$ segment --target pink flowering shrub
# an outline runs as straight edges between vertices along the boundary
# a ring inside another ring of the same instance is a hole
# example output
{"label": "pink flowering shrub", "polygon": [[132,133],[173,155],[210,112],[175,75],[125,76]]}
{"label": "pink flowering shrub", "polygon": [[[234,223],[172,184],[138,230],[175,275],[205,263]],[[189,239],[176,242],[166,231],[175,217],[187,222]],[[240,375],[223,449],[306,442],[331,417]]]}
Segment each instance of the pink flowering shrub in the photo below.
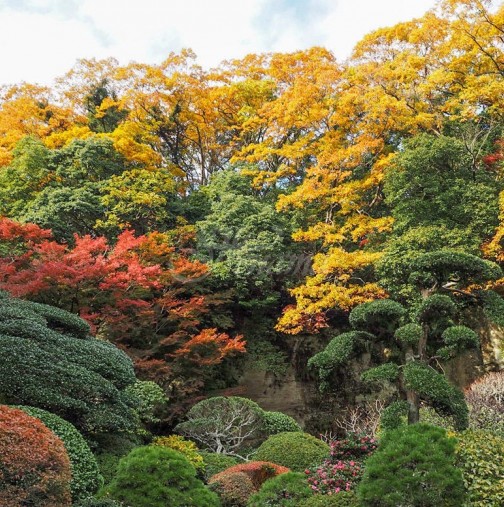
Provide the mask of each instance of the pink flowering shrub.
{"label": "pink flowering shrub", "polygon": [[376,450],[378,444],[377,439],[368,436],[349,433],[345,439],[337,440],[333,440],[329,441],[330,449],[331,462],[335,463],[342,460],[353,460],[360,461],[366,458]]}
{"label": "pink flowering shrub", "polygon": [[354,490],[356,485],[362,477],[363,471],[361,464],[354,461],[339,461],[334,463],[327,459],[323,464],[312,470],[307,469],[305,473],[307,476],[308,483],[314,493],[326,495],[332,495],[341,492]]}

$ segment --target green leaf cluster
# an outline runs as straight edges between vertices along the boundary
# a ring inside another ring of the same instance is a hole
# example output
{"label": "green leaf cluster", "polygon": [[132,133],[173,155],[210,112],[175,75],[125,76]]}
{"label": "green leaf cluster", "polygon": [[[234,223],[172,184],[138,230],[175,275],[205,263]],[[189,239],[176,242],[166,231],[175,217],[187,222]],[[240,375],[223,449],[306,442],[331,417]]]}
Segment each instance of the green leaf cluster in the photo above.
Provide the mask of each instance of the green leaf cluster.
{"label": "green leaf cluster", "polygon": [[290,472],[276,476],[266,481],[258,492],[250,497],[246,507],[262,507],[266,506],[277,507],[294,507],[300,505],[300,502],[312,496],[313,494],[308,484],[304,474],[297,472]]}

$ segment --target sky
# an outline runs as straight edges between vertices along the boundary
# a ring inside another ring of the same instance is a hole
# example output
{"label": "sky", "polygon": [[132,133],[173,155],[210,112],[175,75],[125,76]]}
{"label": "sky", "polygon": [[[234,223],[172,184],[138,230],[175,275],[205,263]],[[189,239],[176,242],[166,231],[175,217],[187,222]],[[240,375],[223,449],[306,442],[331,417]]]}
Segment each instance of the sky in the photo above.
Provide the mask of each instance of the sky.
{"label": "sky", "polygon": [[87,0],[0,0],[0,85],[19,83],[23,81],[48,85],[71,69],[79,58],[101,58],[115,57],[122,65],[134,61],[151,64],[160,63],[172,52],[178,53],[182,48],[191,48],[198,57],[197,62],[205,68],[214,67],[224,60],[242,57],[249,53],[276,52],[289,52],[316,46],[327,47],[341,61],[349,56],[354,45],[367,33],[375,29],[418,17],[435,6],[437,0]]}

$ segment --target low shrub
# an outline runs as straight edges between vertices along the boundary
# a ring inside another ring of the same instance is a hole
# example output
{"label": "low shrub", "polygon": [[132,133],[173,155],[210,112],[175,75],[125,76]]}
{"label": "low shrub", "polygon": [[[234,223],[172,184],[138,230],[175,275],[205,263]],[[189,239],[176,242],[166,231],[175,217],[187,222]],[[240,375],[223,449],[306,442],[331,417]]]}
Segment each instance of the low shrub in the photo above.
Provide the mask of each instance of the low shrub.
{"label": "low shrub", "polygon": [[222,507],[246,507],[249,497],[257,491],[248,475],[243,472],[235,472],[223,475],[219,474],[219,479],[212,478],[209,482],[210,488],[218,494],[221,501]]}
{"label": "low shrub", "polygon": [[465,496],[464,484],[461,472],[455,466],[455,451],[456,439],[448,437],[443,429],[423,424],[414,424],[387,431],[383,437],[378,448],[366,461],[364,475],[357,489],[359,500],[363,507],[396,507],[401,505],[429,507],[459,507],[464,504]]}
{"label": "low shrub", "polygon": [[360,461],[364,459],[375,451],[378,445],[378,439],[364,435],[359,435],[352,433],[348,433],[346,438],[338,440],[332,440],[329,442],[330,450],[330,457],[332,462],[337,462],[343,460],[355,460]]}
{"label": "low shrub", "polygon": [[0,405],[0,506],[12,506],[31,505],[39,507],[66,507],[71,505],[70,481],[71,479],[70,462],[66,451],[63,442],[39,420],[16,408]]}
{"label": "low shrub", "polygon": [[283,432],[295,432],[302,431],[298,423],[291,417],[281,412],[268,411],[264,411],[263,418],[264,431],[267,435],[271,435]]}
{"label": "low shrub", "polygon": [[316,494],[302,501],[299,505],[299,507],[359,507],[358,499],[354,492],[350,491],[348,492],[342,492],[332,495],[324,495]]}
{"label": "low shrub", "polygon": [[196,470],[181,453],[170,449],[157,446],[143,446],[135,449],[126,456],[120,460],[115,478],[104,490],[103,496],[137,507],[200,507],[219,507],[219,500],[217,495],[205,487],[201,481],[196,478]]}
{"label": "low shrub", "polygon": [[478,430],[467,430],[456,435],[458,441],[456,449],[457,460],[456,464],[462,471],[465,483],[469,496],[471,507],[479,507],[500,506],[504,505],[504,439],[489,432]]}
{"label": "low shrub", "polygon": [[29,415],[38,419],[57,436],[62,440],[69,457],[70,461],[72,479],[70,484],[73,503],[74,502],[90,497],[103,485],[103,478],[100,473],[97,462],[88,445],[83,437],[72,424],[68,422],[56,415],[39,408],[20,406],[21,410]]}
{"label": "low shrub", "polygon": [[236,473],[243,473],[249,477],[256,491],[259,489],[265,481],[276,476],[291,471],[287,468],[270,462],[260,461],[254,461],[235,465],[217,474],[210,478],[209,483],[217,482],[223,477]]}
{"label": "low shrub", "polygon": [[270,479],[265,482],[259,491],[250,497],[247,507],[297,507],[301,501],[313,495],[311,490],[307,483],[305,476],[301,473],[293,472],[289,472]]}
{"label": "low shrub", "polygon": [[258,460],[273,462],[291,469],[292,471],[303,472],[308,467],[322,463],[329,456],[330,450],[329,446],[320,440],[306,433],[298,432],[283,432],[272,436],[263,442],[253,457]]}
{"label": "low shrub", "polygon": [[83,500],[77,504],[74,504],[73,507],[123,507],[123,504],[111,499],[105,499],[89,498],[84,500]]}
{"label": "low shrub", "polygon": [[339,461],[333,464],[330,460],[326,460],[325,462],[314,469],[306,471],[307,480],[313,492],[325,495],[332,495],[347,491],[353,490],[360,480],[363,472],[362,466],[358,462],[352,461]]}
{"label": "low shrub", "polygon": [[201,456],[203,457],[204,465],[204,470],[203,475],[207,482],[209,478],[218,473],[238,463],[238,459],[232,456],[227,455],[201,451]]}
{"label": "low shrub", "polygon": [[190,440],[186,440],[185,438],[178,435],[170,435],[172,436],[158,437],[154,438],[151,444],[162,447],[170,448],[179,452],[184,455],[191,464],[195,467],[197,471],[202,471],[205,466],[202,455],[198,451],[196,444]]}

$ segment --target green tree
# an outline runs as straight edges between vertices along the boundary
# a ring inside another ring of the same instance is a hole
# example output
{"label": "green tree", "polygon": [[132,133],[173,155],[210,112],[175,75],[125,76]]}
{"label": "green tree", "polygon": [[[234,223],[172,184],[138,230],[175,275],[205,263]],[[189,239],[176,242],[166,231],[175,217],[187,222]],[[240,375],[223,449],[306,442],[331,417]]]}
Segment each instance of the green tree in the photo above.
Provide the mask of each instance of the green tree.
{"label": "green tree", "polygon": [[464,484],[462,474],[455,466],[455,453],[456,439],[447,437],[444,429],[421,424],[417,424],[387,432],[381,441],[378,449],[366,462],[364,476],[358,488],[359,504],[365,507],[396,507],[400,505],[415,507],[459,507],[464,504],[465,496]]}

